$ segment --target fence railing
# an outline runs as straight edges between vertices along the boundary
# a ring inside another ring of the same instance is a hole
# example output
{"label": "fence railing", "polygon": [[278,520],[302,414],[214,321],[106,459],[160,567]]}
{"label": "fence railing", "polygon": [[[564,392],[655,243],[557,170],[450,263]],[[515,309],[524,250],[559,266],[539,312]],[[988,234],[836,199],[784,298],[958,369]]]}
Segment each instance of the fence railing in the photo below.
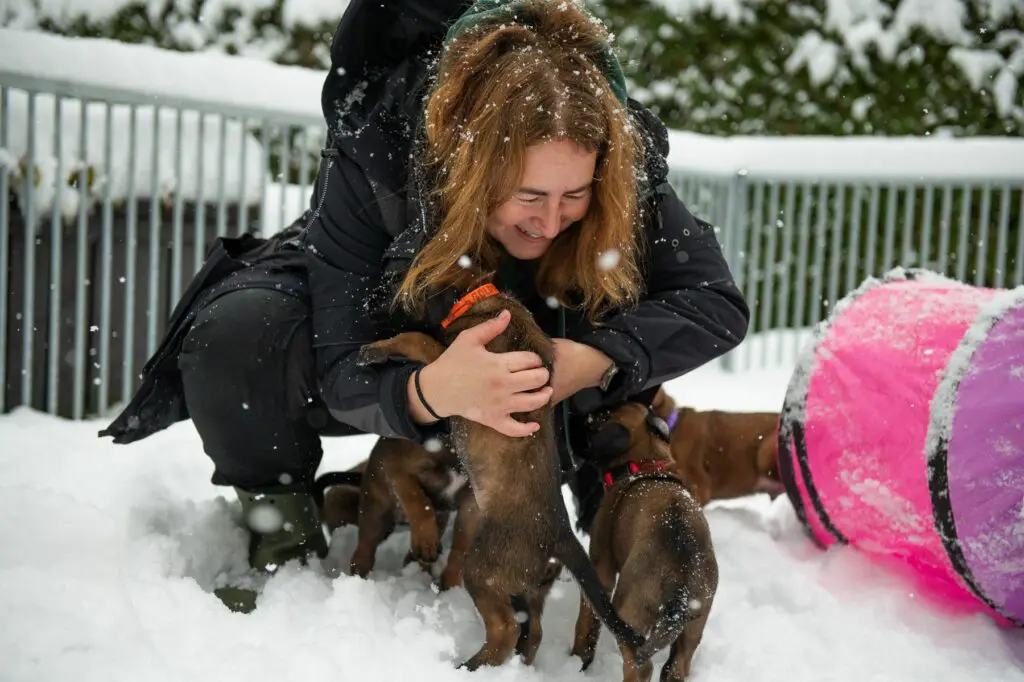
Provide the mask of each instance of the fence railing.
{"label": "fence railing", "polygon": [[[254,229],[271,234],[297,218],[306,205],[324,135],[320,115],[161,96],[160,100],[128,90],[0,72],[0,336],[0,412],[22,405],[77,419],[102,413],[131,397],[141,368],[160,340],[164,322],[214,237]],[[727,259],[752,308],[751,335],[759,338],[724,358],[727,368],[739,369],[783,367],[799,352],[800,333],[824,318],[833,304],[868,276],[879,275],[896,265],[924,267],[979,285],[998,287],[1024,285],[1024,161],[993,174],[952,172],[949,165],[907,173],[884,166],[875,176],[822,170],[811,163],[800,172],[729,165],[705,149],[705,160],[673,164],[671,182],[693,211],[717,225]]]}

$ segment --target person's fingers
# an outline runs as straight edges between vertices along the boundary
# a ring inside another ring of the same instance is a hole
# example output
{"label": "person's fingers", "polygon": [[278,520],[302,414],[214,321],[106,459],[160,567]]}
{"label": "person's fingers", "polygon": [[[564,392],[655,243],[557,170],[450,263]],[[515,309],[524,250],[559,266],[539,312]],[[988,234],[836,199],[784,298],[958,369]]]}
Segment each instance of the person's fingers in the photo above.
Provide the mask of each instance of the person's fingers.
{"label": "person's fingers", "polygon": [[549,378],[549,371],[545,368],[541,367],[534,369],[530,369],[516,372],[508,375],[505,384],[511,393],[520,393],[526,391],[532,391],[547,385]]}
{"label": "person's fingers", "polygon": [[510,413],[522,413],[531,411],[542,408],[550,402],[553,391],[550,387],[548,387],[539,391],[527,393],[516,393],[510,400]]}
{"label": "person's fingers", "polygon": [[539,424],[536,422],[520,422],[508,416],[498,420],[489,426],[499,432],[510,437],[523,437],[531,435],[539,429]]}
{"label": "person's fingers", "polygon": [[502,310],[497,316],[486,321],[480,324],[460,332],[459,337],[467,339],[475,345],[484,345],[492,340],[502,333],[507,327],[512,316],[508,310]]}
{"label": "person's fingers", "polygon": [[514,373],[530,369],[541,367],[543,364],[541,357],[535,353],[527,351],[512,351],[499,354],[501,359],[508,371]]}

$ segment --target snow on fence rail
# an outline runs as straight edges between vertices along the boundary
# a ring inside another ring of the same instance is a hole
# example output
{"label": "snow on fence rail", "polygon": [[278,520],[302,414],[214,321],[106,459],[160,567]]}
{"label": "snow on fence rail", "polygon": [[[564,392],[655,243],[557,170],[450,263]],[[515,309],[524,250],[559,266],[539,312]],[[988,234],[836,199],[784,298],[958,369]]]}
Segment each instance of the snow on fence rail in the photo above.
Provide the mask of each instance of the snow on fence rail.
{"label": "snow on fence rail", "polygon": [[[307,199],[324,136],[319,104],[324,73],[222,55],[171,53],[151,47],[0,30],[0,198],[0,368],[0,412],[21,404],[75,418],[101,413],[130,397],[140,368],[158,343],[163,323],[214,236],[254,229],[271,234],[298,217]],[[714,138],[672,131],[671,182],[695,212],[718,226],[727,258],[753,309],[752,330],[766,342],[745,344],[725,360],[734,368],[773,366],[793,360],[800,335],[780,331],[808,328],[828,314],[830,306],[864,279],[900,265],[929,268],[965,281],[992,286],[1024,285],[1024,141],[1007,139]]]}

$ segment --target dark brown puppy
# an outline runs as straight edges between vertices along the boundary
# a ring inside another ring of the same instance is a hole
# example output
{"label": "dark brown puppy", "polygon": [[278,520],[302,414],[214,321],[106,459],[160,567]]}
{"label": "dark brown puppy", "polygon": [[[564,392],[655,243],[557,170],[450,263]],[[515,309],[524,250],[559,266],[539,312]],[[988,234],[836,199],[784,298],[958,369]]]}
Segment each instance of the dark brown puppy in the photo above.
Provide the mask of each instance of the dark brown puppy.
{"label": "dark brown puppy", "polygon": [[[344,525],[357,525],[359,520],[359,511],[360,485],[343,483],[327,487],[324,497],[324,502],[321,509],[321,518],[331,532]],[[365,460],[345,471],[349,473],[357,473],[361,475],[365,470],[369,460]],[[396,517],[396,524],[405,523],[404,515],[400,518]]]}
{"label": "dark brown puppy", "polygon": [[[643,637],[619,618],[585,551],[574,534],[561,494],[560,470],[554,437],[553,408],[549,406],[521,415],[523,419],[540,423],[540,430],[528,438],[507,437],[490,428],[455,416],[451,420],[451,444],[469,475],[478,513],[462,569],[463,582],[482,618],[486,632],[484,646],[462,665],[469,669],[504,663],[515,649],[531,665],[541,642],[541,616],[546,596],[564,563],[580,584],[581,590],[621,645],[639,647]],[[459,333],[497,315],[504,308],[513,315],[506,330],[486,346],[491,352],[528,351],[536,352],[551,371],[554,354],[552,340],[540,330],[529,311],[515,300],[491,287],[473,291],[454,309],[459,311],[443,334],[447,344]],[[360,356],[365,363],[379,362],[394,355],[421,362],[430,362],[442,352],[443,346],[424,334],[413,332],[365,346]],[[521,628],[517,618],[517,610],[527,614]]]}
{"label": "dark brown puppy", "polygon": [[[447,524],[448,514],[463,504],[463,498],[470,494],[467,477],[462,471],[454,452],[440,444],[431,451],[417,443],[397,438],[380,438],[372,449],[363,476],[359,502],[358,541],[350,562],[351,573],[365,578],[373,568],[377,548],[393,531],[400,515],[407,520],[410,531],[410,552],[407,560],[416,560],[427,571],[438,558],[441,550],[440,538]],[[459,584],[457,572],[450,574],[447,570],[441,585],[445,588]]]}
{"label": "dark brown puppy", "polygon": [[[634,666],[631,649],[623,647],[625,682],[648,682],[654,668],[647,658],[671,644],[669,657],[661,674],[662,682],[685,680],[695,651],[701,639],[718,584],[718,567],[708,525],[701,507],[684,482],[671,470],[671,455],[663,421],[641,403],[626,403],[609,414],[592,439],[591,457],[602,467],[606,492],[591,528],[590,555],[605,588],[615,587],[613,603],[624,620],[649,638],[638,652],[644,661]],[[600,630],[590,607],[582,599],[572,654],[582,657],[584,670],[592,662]]]}
{"label": "dark brown puppy", "polygon": [[739,413],[719,411],[698,411],[688,407],[677,409],[671,436],[672,453],[679,475],[695,484],[699,501],[705,505],[711,500],[727,499],[764,492],[773,498],[785,492],[777,471],[777,449],[776,430],[779,419],[779,413]]}

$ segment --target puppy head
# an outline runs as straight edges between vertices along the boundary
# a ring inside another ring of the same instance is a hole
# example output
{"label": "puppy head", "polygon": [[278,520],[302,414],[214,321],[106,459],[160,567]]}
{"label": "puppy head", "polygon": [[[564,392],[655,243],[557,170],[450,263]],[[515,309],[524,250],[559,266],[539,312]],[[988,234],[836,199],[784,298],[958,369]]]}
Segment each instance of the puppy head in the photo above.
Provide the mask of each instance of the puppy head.
{"label": "puppy head", "polygon": [[538,353],[549,370],[553,367],[554,350],[551,340],[538,326],[531,312],[514,297],[505,293],[500,293],[478,300],[451,322],[443,332],[443,337],[446,344],[450,344],[459,333],[495,317],[503,310],[509,310],[512,319],[503,333],[487,344],[487,348],[492,352],[502,352],[528,350]]}
{"label": "puppy head", "polygon": [[613,466],[620,460],[629,460],[637,462],[658,459],[668,461],[672,458],[668,445],[668,429],[664,422],[646,406],[635,402],[627,402],[612,410],[595,413],[588,418],[589,434],[589,456],[595,463],[606,467]]}

